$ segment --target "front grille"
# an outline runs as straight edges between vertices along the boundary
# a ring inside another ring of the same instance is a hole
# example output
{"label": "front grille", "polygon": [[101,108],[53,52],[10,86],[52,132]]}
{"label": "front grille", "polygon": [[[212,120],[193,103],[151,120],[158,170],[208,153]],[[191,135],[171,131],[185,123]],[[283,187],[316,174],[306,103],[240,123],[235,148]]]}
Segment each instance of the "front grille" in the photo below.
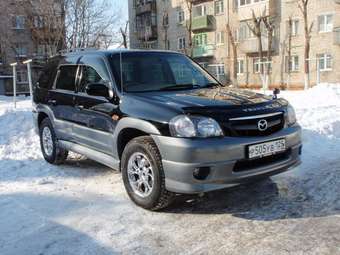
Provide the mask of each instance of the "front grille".
{"label": "front grille", "polygon": [[[281,130],[284,126],[284,114],[280,112],[281,113],[276,113],[264,115],[257,115],[248,117],[240,118],[236,118],[230,119],[226,128],[225,133],[230,136],[240,137],[245,136],[265,136],[270,135]],[[263,131],[259,130],[258,123],[261,120],[266,120],[268,125],[267,129]]]}
{"label": "front grille", "polygon": [[236,172],[248,171],[259,167],[264,167],[268,165],[289,159],[289,158],[291,154],[291,150],[287,150],[286,152],[281,153],[256,159],[248,159],[237,161],[235,165],[234,166],[233,171]]}

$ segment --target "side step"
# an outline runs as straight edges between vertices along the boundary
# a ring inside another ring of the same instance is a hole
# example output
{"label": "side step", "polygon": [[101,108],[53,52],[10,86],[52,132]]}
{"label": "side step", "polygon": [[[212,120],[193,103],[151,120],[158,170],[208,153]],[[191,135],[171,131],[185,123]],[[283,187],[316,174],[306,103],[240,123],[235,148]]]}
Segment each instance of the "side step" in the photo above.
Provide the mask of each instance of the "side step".
{"label": "side step", "polygon": [[58,142],[61,147],[65,149],[85,156],[88,158],[98,162],[99,163],[103,164],[109,167],[119,171],[119,167],[120,163],[119,160],[116,159],[111,156],[101,152],[96,151],[90,148],[77,144],[68,141],[60,140]]}

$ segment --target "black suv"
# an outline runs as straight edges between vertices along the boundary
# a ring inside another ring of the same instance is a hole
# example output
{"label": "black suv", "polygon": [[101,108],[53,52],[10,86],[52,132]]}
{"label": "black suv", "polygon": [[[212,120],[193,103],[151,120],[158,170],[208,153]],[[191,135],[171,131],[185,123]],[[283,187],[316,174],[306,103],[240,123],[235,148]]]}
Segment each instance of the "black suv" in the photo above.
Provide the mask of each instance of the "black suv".
{"label": "black suv", "polygon": [[62,163],[67,157],[69,150],[78,153],[122,172],[125,188],[131,199],[140,206],[152,210],[156,210],[167,206],[176,193],[200,193],[227,187],[280,173],[299,164],[301,151],[301,128],[296,122],[295,112],[286,100],[242,90],[224,87],[206,71],[188,57],[180,53],[164,51],[139,51],[135,50],[97,51],[92,50],[61,54],[50,59],[43,71],[35,89],[34,98],[34,121],[40,136],[42,153],[45,159],[52,164]]}

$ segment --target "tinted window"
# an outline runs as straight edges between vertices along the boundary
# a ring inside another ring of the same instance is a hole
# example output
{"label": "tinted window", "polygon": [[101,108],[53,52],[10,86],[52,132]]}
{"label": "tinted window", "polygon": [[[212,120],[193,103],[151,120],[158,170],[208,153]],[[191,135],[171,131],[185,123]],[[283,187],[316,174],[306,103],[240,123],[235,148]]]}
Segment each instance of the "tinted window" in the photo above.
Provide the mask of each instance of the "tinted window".
{"label": "tinted window", "polygon": [[99,83],[104,82],[101,78],[100,76],[94,68],[87,66],[83,66],[82,69],[82,78],[80,82],[78,91],[80,92],[84,92],[86,91],[86,87],[88,84],[95,83]]}
{"label": "tinted window", "polygon": [[71,91],[75,91],[75,81],[77,70],[77,66],[73,65],[71,66],[64,65],[66,66],[61,66],[59,69],[58,80],[57,78],[56,88],[59,89],[67,90]]}
{"label": "tinted window", "polygon": [[42,88],[50,89],[52,87],[57,71],[58,67],[59,59],[52,59],[48,61],[48,62],[41,71],[39,75],[39,81],[38,79],[39,85],[39,87]]}

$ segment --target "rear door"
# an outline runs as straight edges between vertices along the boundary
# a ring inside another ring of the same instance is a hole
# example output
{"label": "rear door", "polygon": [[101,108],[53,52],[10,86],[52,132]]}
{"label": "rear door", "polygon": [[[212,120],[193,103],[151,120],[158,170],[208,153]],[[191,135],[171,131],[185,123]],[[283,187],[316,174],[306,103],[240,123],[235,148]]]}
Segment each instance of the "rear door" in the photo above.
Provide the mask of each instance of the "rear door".
{"label": "rear door", "polygon": [[81,144],[108,154],[113,154],[113,133],[118,120],[115,119],[119,114],[118,106],[112,103],[110,99],[102,97],[91,96],[86,93],[86,87],[88,84],[103,83],[110,81],[109,75],[106,69],[104,61],[99,57],[87,56],[82,59],[80,69],[80,80],[77,86],[76,107],[77,111],[76,118],[77,123],[74,127],[74,135],[77,143]]}
{"label": "rear door", "polygon": [[47,103],[52,110],[56,119],[55,123],[55,127],[58,137],[65,140],[71,141],[73,140],[72,133],[73,126],[75,119],[76,110],[75,107],[75,103],[76,81],[78,73],[78,65],[60,65],[56,76],[55,83],[53,89],[49,91],[49,98]]}

